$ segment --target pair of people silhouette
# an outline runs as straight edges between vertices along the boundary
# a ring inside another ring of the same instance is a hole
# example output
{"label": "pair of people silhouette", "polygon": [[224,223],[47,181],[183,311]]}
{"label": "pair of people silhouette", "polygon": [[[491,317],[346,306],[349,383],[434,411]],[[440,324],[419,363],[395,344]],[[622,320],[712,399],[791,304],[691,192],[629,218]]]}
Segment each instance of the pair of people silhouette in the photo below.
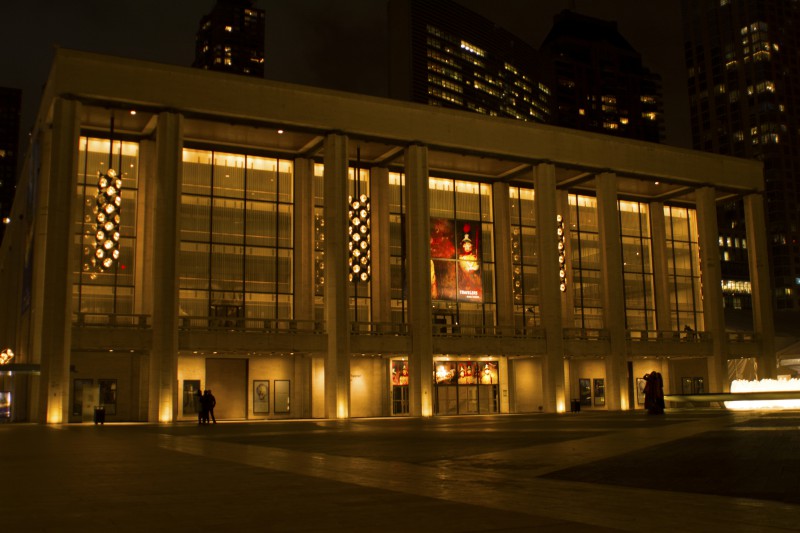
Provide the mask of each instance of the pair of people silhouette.
{"label": "pair of people silhouette", "polygon": [[197,395],[199,400],[200,408],[198,415],[198,424],[207,424],[211,422],[216,423],[216,420],[214,414],[214,408],[216,405],[216,400],[210,389],[203,391],[198,390]]}

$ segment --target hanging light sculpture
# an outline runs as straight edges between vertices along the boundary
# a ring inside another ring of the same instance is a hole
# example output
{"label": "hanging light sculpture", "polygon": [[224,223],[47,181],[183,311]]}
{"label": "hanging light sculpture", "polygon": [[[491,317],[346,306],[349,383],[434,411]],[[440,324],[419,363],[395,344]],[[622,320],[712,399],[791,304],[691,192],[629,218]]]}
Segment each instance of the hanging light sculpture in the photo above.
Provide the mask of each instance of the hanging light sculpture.
{"label": "hanging light sculpture", "polygon": [[565,247],[566,239],[563,218],[561,215],[557,215],[557,234],[558,240],[557,244],[558,250],[559,271],[560,287],[560,292],[566,292],[566,285],[567,281],[566,270],[566,245]]}
{"label": "hanging light sculpture", "polygon": [[112,268],[120,255],[119,245],[120,241],[120,210],[122,201],[121,194],[122,181],[114,169],[109,169],[106,173],[98,172],[97,192],[93,211],[95,219],[92,229],[94,233],[94,250],[91,265],[96,271],[103,272]]}
{"label": "hanging light sculpture", "polygon": [[371,270],[370,259],[370,226],[371,208],[369,198],[364,194],[360,194],[357,198],[349,197],[349,225],[348,229],[349,239],[348,247],[350,254],[348,279],[352,282],[366,282],[370,280]]}
{"label": "hanging light sculpture", "polygon": [[0,365],[5,365],[9,363],[14,357],[14,352],[9,348],[7,348],[0,352]]}

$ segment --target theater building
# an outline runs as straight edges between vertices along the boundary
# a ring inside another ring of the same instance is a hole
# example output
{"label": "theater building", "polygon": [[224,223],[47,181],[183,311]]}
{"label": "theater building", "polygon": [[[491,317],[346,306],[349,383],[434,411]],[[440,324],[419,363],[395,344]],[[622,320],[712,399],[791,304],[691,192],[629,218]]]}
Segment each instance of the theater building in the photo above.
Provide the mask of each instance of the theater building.
{"label": "theater building", "polygon": [[[641,410],[640,380],[646,372],[661,371],[667,392],[728,391],[730,364],[757,360],[760,378],[774,376],[776,367],[765,234],[762,167],[755,162],[602,135],[410,103],[60,49],[57,53],[45,90],[0,257],[0,344],[15,353],[0,369],[0,386],[13,420],[58,423],[90,421],[94,407],[104,406],[107,421],[191,421],[197,418],[196,390],[213,389],[219,419],[390,417],[566,411],[576,402],[584,409]],[[715,206],[735,196],[746,205],[755,331],[733,334],[725,330]]]}

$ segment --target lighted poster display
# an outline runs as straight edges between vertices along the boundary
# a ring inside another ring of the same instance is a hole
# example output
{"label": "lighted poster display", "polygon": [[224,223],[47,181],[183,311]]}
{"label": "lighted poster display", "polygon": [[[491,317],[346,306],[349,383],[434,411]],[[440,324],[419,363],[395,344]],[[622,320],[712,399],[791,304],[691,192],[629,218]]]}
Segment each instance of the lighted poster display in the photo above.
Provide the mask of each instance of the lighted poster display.
{"label": "lighted poster display", "polygon": [[441,218],[432,218],[430,227],[431,269],[431,293],[433,299],[459,301],[482,302],[483,296],[480,263],[480,251],[481,241],[480,222],[463,221]]}
{"label": "lighted poster display", "polygon": [[406,361],[392,361],[392,381],[393,385],[408,385],[409,375]]}
{"label": "lighted poster display", "polygon": [[498,383],[498,370],[497,363],[493,362],[465,361],[456,362],[454,361],[441,361],[435,363],[434,373],[434,377],[436,384],[445,385],[475,385],[479,384],[486,385]]}

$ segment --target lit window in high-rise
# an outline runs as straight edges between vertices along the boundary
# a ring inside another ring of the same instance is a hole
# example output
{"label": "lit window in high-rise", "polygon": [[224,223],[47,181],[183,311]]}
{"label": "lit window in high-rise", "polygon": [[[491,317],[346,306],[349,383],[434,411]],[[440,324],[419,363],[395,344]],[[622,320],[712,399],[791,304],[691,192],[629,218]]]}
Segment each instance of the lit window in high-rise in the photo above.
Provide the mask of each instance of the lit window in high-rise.
{"label": "lit window in high-rise", "polygon": [[461,48],[481,57],[485,57],[485,51],[475,46],[466,41],[462,40],[460,44]]}

